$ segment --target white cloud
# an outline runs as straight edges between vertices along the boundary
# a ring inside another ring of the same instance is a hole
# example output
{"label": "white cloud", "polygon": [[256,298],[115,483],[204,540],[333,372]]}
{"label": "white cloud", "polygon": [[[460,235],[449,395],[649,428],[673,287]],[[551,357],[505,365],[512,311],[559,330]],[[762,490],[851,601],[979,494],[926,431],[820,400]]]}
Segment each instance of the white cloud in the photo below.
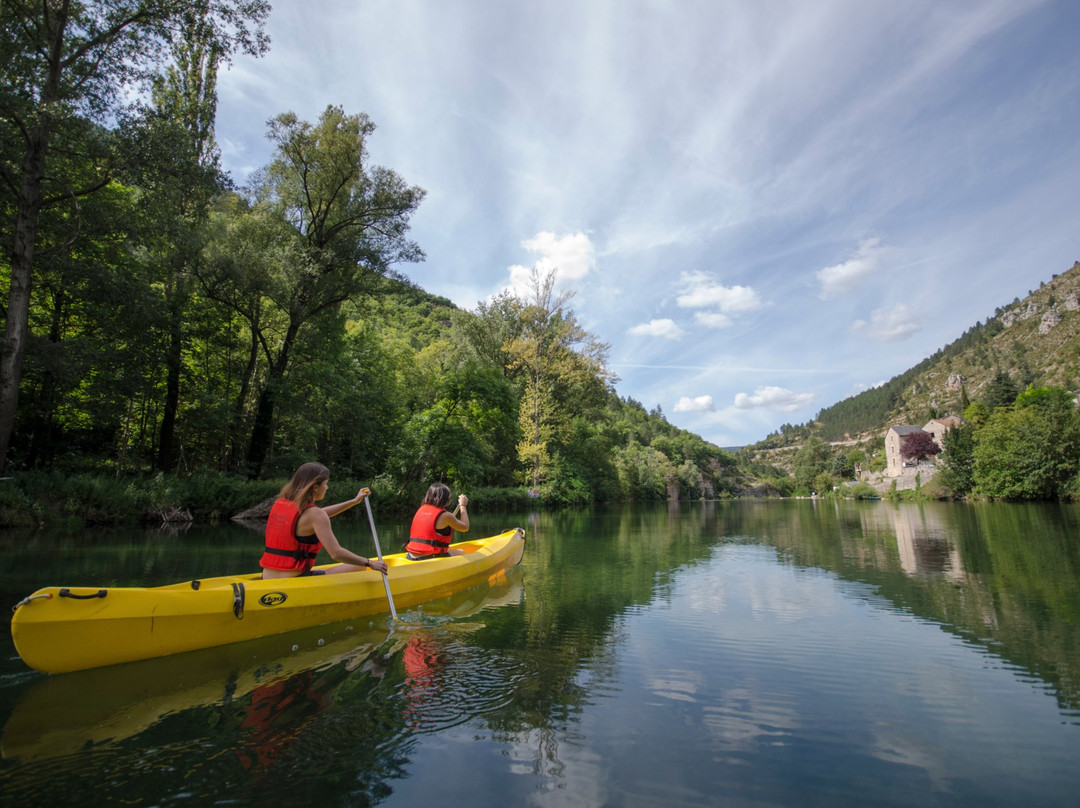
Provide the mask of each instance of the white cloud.
{"label": "white cloud", "polygon": [[913,313],[903,304],[898,304],[892,310],[878,309],[873,311],[870,322],[860,319],[855,321],[851,327],[851,333],[857,337],[882,342],[893,342],[905,339],[918,332],[922,327]]}
{"label": "white cloud", "polygon": [[881,268],[881,258],[885,250],[878,238],[863,240],[854,257],[843,263],[823,268],[814,274],[821,284],[820,299],[826,300],[854,290],[860,286]]}
{"label": "white cloud", "polygon": [[695,312],[695,320],[706,327],[715,329],[728,328],[733,324],[731,318],[724,314],[717,312]]}
{"label": "white cloud", "polygon": [[674,408],[675,412],[698,413],[715,411],[715,407],[712,396],[708,395],[703,395],[692,398],[686,397],[681,397]]}
{"label": "white cloud", "polygon": [[557,272],[557,283],[582,280],[596,265],[595,248],[589,236],[581,231],[561,236],[551,231],[543,231],[521,242],[521,246],[539,256],[532,266],[513,265],[508,268],[510,279],[507,289],[518,296],[527,297],[530,292],[529,285],[533,270],[543,276],[551,272]]}
{"label": "white cloud", "polygon": [[654,319],[647,323],[634,326],[628,329],[627,333],[636,336],[647,336],[662,337],[667,339],[676,340],[681,339],[684,334],[683,330],[670,319],[664,318],[662,319]]}
{"label": "white cloud", "polygon": [[720,312],[726,313],[752,311],[761,307],[761,301],[753,288],[738,285],[726,287],[714,280],[710,273],[696,272],[689,273],[683,272],[680,277],[682,292],[677,298],[677,304],[682,307],[691,308],[698,308],[715,306]]}
{"label": "white cloud", "polygon": [[579,280],[588,274],[595,266],[595,249],[589,237],[581,231],[568,235],[559,236],[549,231],[543,231],[521,243],[529,251],[541,253],[541,257],[536,261],[535,266],[541,273],[552,270],[557,270],[561,279]]}
{"label": "white cloud", "polygon": [[757,387],[753,395],[738,393],[734,400],[735,407],[741,409],[766,409],[776,412],[792,412],[809,406],[814,400],[814,393],[798,393],[776,386]]}

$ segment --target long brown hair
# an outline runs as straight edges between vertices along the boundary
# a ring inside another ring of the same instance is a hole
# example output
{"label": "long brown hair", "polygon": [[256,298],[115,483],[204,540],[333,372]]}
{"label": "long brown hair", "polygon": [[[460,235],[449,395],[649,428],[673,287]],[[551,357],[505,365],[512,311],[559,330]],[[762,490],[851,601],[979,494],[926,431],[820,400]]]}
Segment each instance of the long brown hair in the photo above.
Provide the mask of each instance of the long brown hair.
{"label": "long brown hair", "polygon": [[451,496],[450,490],[444,483],[436,482],[430,486],[423,500],[422,504],[434,506],[445,509],[449,503]]}
{"label": "long brown hair", "polygon": [[281,489],[279,496],[293,501],[299,509],[303,509],[314,501],[313,489],[329,478],[329,471],[327,467],[315,462],[310,462],[302,465],[297,469],[289,482]]}

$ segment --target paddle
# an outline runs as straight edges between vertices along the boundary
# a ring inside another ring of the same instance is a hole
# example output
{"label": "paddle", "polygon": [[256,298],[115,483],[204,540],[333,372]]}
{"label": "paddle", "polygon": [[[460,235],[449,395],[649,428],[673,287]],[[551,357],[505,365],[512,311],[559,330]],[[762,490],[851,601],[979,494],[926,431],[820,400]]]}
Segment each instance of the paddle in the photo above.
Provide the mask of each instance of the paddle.
{"label": "paddle", "polygon": [[[366,496],[364,500],[370,527],[379,561],[383,561],[369,499],[370,498]],[[383,579],[390,610],[393,619],[397,620],[398,618],[392,596],[387,574],[383,573]]]}

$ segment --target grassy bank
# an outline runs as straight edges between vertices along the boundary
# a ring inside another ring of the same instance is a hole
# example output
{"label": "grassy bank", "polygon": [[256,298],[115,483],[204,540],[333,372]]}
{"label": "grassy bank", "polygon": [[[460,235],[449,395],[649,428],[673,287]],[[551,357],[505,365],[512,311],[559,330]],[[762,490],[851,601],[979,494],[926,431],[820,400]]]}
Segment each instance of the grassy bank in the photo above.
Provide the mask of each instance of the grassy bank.
{"label": "grassy bank", "polygon": [[[167,475],[118,477],[88,474],[66,474],[58,472],[24,472],[0,480],[0,528],[23,527],[79,527],[97,525],[158,524],[165,522],[193,522],[210,523],[227,520],[274,497],[287,480],[249,480],[242,477],[206,472],[183,477]],[[423,491],[400,493],[395,484],[385,481],[368,482],[333,476],[327,500],[331,503],[347,499],[366,484],[373,491],[372,503],[385,513],[410,513],[422,499]],[[534,502],[523,488],[506,489],[479,489],[467,491],[471,501],[488,509],[523,508]]]}

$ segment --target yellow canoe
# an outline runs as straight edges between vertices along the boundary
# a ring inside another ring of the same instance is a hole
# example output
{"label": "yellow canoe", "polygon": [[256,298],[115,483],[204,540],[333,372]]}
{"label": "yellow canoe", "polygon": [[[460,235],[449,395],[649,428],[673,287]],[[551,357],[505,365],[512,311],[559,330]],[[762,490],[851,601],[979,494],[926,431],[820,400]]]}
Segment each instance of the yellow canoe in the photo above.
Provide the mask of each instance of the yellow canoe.
{"label": "yellow canoe", "polygon": [[[44,587],[16,605],[11,627],[16,650],[27,665],[44,673],[62,673],[158,657],[252,639],[389,611],[382,575],[370,570],[353,573],[286,579],[261,580],[260,573],[220,577],[151,588]],[[405,608],[450,594],[502,574],[519,563],[524,551],[524,530],[516,528],[492,537],[453,544],[463,555],[411,563],[402,553],[384,556],[395,607]]]}
{"label": "yellow canoe", "polygon": [[253,693],[310,670],[318,674],[342,663],[348,671],[378,670],[413,637],[437,632],[468,633],[483,627],[483,623],[466,621],[481,611],[521,603],[524,593],[520,567],[496,573],[493,580],[471,586],[447,597],[424,602],[422,616],[411,613],[389,632],[384,621],[370,627],[367,621],[339,622],[182,654],[41,678],[29,684],[18,697],[0,737],[0,757],[25,761],[61,757],[91,748],[97,751],[142,733],[164,718],[199,707],[239,703]]}

